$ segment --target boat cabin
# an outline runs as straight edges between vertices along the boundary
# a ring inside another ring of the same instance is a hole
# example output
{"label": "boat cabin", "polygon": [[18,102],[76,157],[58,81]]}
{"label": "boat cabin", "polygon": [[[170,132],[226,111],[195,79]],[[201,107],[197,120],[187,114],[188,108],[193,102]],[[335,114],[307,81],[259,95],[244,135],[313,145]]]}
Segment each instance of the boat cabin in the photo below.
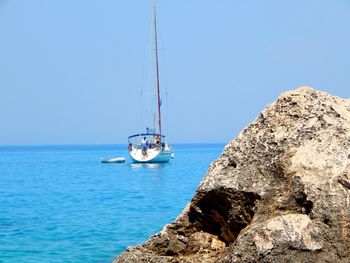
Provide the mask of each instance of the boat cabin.
{"label": "boat cabin", "polygon": [[142,148],[142,144],[146,143],[148,149],[160,148],[164,148],[165,144],[165,140],[166,136],[155,133],[142,133],[138,134],[132,135],[128,137],[128,148],[130,152],[133,149],[140,149]]}

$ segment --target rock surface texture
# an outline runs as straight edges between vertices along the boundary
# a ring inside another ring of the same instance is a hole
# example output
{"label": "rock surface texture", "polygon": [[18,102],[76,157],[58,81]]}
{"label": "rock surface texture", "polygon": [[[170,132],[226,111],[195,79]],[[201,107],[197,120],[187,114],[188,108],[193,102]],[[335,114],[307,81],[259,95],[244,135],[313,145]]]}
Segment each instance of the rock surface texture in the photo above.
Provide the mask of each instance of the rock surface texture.
{"label": "rock surface texture", "polygon": [[350,101],[321,92],[308,87],[302,87],[283,94],[263,111],[259,116],[232,141],[226,146],[220,158],[213,162],[191,201],[180,216],[170,225],[166,225],[162,231],[149,239],[145,244],[135,247],[130,247],[113,262],[255,262],[311,262],[350,262]]}

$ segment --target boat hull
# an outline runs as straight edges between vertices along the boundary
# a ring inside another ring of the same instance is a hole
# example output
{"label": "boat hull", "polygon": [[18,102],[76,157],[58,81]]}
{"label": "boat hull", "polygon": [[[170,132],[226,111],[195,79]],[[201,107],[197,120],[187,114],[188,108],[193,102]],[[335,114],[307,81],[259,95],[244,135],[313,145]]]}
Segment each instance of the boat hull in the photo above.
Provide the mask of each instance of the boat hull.
{"label": "boat hull", "polygon": [[134,149],[128,153],[130,153],[131,160],[135,163],[164,163],[169,162],[170,159],[173,158],[173,151],[169,149],[167,150],[155,149],[151,149],[147,150],[147,154],[143,156],[141,149]]}

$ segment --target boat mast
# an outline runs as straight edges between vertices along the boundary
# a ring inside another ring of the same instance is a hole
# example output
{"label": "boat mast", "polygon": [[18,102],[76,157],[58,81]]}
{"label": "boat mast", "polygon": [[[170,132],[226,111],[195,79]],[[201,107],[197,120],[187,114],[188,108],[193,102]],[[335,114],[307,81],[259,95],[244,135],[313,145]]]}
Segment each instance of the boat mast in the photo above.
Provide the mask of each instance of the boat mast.
{"label": "boat mast", "polygon": [[159,134],[162,135],[161,118],[161,105],[160,90],[159,77],[158,58],[158,54],[157,35],[157,26],[156,13],[156,9],[155,0],[154,3],[154,29],[155,47],[155,55],[156,73],[156,84],[157,88],[158,104],[158,120],[159,130]]}

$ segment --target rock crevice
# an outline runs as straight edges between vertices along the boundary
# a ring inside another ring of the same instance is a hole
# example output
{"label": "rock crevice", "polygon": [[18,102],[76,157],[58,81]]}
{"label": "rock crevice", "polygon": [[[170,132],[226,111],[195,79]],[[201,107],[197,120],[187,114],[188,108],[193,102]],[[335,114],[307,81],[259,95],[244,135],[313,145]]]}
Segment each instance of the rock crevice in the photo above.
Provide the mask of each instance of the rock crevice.
{"label": "rock crevice", "polygon": [[227,244],[229,244],[236,240],[238,235],[242,229],[249,225],[254,215],[254,208],[256,200],[261,198],[255,193],[238,191],[221,187],[202,194],[198,194],[195,200],[192,201],[189,214],[188,214],[190,223],[198,230],[213,234],[217,236]]}

